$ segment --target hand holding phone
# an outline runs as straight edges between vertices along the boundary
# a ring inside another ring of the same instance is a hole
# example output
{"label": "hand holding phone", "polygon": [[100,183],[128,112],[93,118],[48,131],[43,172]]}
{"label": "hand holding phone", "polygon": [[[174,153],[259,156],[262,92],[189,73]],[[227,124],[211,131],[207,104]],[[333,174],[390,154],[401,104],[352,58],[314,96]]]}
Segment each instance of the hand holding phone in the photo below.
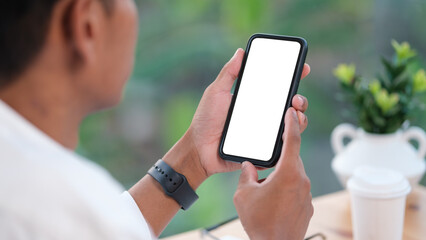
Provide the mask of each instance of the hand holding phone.
{"label": "hand holding phone", "polygon": [[[224,65],[217,77],[208,87],[204,92],[190,126],[188,130],[179,142],[186,139],[193,144],[183,144],[184,152],[191,148],[194,153],[193,165],[198,167],[205,173],[206,177],[210,176],[216,173],[235,171],[241,169],[241,164],[230,161],[224,161],[219,155],[218,150],[220,145],[224,127],[232,100],[233,96],[231,92],[232,87],[239,74],[245,53],[244,49],[238,49],[230,60]],[[308,100],[301,95],[300,97],[294,97],[292,106],[297,110],[300,116],[307,110]],[[310,68],[306,63],[303,70],[302,78],[310,73]],[[305,129],[307,125],[307,121],[302,121],[307,117],[301,116],[301,131]]]}
{"label": "hand holding phone", "polygon": [[265,167],[271,167],[275,165],[281,153],[282,141],[281,135],[284,129],[284,122],[283,118],[287,109],[291,106],[292,100],[297,90],[307,52],[307,44],[304,38],[259,34],[255,34],[249,40],[241,68],[223,132],[218,154],[224,159],[238,162],[249,161],[258,166]]}

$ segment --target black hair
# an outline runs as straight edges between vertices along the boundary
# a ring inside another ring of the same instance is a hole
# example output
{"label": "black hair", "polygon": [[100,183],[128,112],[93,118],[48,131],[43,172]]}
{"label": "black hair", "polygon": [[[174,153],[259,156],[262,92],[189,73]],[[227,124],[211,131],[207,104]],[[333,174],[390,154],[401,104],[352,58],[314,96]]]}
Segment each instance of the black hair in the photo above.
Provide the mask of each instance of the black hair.
{"label": "black hair", "polygon": [[[0,3],[0,87],[9,84],[25,70],[37,56],[41,50],[45,42],[53,10],[55,6],[60,0],[2,0]],[[112,0],[101,0],[108,10]]]}

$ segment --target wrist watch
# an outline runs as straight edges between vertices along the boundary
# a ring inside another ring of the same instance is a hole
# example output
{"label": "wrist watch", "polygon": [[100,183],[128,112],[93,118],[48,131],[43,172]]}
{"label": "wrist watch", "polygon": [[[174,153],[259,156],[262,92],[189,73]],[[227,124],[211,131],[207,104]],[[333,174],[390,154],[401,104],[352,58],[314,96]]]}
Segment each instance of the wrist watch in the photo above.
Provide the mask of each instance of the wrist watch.
{"label": "wrist watch", "polygon": [[172,198],[180,205],[183,210],[187,210],[199,197],[195,192],[190,186],[185,176],[173,170],[167,163],[160,159],[154,165],[147,173],[159,182],[163,189],[166,195]]}

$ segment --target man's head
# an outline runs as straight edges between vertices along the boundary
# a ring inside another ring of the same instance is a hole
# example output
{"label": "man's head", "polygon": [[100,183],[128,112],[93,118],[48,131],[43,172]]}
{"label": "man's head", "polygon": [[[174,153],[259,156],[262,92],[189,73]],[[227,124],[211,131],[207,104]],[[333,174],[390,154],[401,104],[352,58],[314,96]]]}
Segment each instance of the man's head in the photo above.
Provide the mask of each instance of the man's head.
{"label": "man's head", "polygon": [[24,84],[25,79],[41,77],[40,84],[46,84],[46,78],[55,78],[55,82],[51,81],[52,84],[59,84],[69,89],[70,94],[74,94],[76,101],[86,104],[89,111],[113,105],[121,98],[121,92],[133,66],[133,57],[137,34],[137,12],[133,0],[15,0],[11,1],[1,1],[0,6],[0,91],[18,84]]}

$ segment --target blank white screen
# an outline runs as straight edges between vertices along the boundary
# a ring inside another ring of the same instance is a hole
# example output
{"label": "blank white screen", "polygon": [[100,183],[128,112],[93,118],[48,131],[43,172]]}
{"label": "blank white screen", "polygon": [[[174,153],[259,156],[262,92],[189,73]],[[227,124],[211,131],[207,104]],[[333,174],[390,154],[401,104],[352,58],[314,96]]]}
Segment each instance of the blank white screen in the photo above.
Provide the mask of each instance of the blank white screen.
{"label": "blank white screen", "polygon": [[255,38],[252,42],[243,75],[241,81],[224,143],[223,150],[225,154],[267,161],[271,159],[287,99],[301,46],[299,42],[260,38]]}

